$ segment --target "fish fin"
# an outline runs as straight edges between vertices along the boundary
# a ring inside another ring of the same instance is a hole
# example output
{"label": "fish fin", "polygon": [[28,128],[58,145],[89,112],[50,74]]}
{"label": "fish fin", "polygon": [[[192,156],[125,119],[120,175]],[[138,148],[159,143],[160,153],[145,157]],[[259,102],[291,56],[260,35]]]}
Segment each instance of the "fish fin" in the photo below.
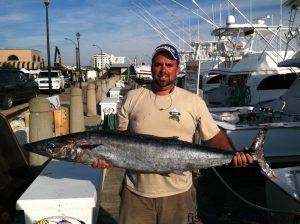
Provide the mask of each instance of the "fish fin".
{"label": "fish fin", "polygon": [[249,149],[252,154],[256,157],[257,161],[258,164],[261,169],[262,173],[266,175],[269,178],[273,180],[274,179],[276,179],[276,177],[273,171],[269,165],[266,161],[264,157],[264,152],[263,147],[266,136],[267,130],[267,126],[265,126],[261,128],[255,138],[250,148]]}

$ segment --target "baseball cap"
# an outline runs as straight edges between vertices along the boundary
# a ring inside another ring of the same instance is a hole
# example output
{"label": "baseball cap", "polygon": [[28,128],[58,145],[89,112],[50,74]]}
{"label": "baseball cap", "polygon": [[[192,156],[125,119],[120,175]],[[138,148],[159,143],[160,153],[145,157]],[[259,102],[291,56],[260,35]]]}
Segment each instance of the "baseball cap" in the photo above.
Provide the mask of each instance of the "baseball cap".
{"label": "baseball cap", "polygon": [[180,59],[177,49],[173,46],[169,44],[162,44],[155,48],[155,50],[152,57],[153,58],[158,52],[165,51],[169,52],[172,56],[178,63],[179,65]]}

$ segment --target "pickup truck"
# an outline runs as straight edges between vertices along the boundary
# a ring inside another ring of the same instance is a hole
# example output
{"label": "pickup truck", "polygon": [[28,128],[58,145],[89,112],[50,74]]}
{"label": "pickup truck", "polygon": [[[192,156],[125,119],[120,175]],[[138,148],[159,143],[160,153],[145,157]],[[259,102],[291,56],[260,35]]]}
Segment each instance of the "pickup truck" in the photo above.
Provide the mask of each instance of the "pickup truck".
{"label": "pickup truck", "polygon": [[3,109],[7,109],[11,108],[14,104],[16,102],[18,102],[28,100],[35,97],[39,94],[38,84],[34,81],[34,79],[27,76],[21,71],[14,69],[0,69],[0,104],[2,108]]}
{"label": "pickup truck", "polygon": [[[61,71],[59,70],[51,70],[51,74],[52,90],[57,91],[60,93],[65,90],[65,82],[64,77]],[[41,70],[38,76],[39,77],[34,80],[38,83],[39,89],[40,90],[49,90],[49,79],[48,70]]]}

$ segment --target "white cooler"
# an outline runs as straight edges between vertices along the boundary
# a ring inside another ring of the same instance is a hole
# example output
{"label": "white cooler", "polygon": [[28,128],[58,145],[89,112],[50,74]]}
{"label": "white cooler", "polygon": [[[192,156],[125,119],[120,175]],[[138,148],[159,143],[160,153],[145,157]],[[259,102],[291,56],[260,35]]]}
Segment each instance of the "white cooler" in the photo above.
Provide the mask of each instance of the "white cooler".
{"label": "white cooler", "polygon": [[119,100],[120,95],[121,87],[112,87],[109,91],[109,96],[112,98],[117,98]]}
{"label": "white cooler", "polygon": [[124,88],[125,86],[124,81],[120,80],[119,81],[115,83],[115,87],[117,87]]}
{"label": "white cooler", "polygon": [[101,112],[101,118],[103,122],[104,119],[104,114],[115,114],[117,113],[117,109],[118,99],[116,98],[107,97],[105,98],[100,102]]}
{"label": "white cooler", "polygon": [[69,217],[82,221],[87,224],[93,224],[97,223],[98,211],[99,211],[100,197],[104,181],[104,174],[103,170],[90,167],[86,165],[75,163],[55,160],[51,160],[40,174],[17,201],[16,206],[16,210],[24,210],[26,224],[30,224],[43,219],[56,216]]}

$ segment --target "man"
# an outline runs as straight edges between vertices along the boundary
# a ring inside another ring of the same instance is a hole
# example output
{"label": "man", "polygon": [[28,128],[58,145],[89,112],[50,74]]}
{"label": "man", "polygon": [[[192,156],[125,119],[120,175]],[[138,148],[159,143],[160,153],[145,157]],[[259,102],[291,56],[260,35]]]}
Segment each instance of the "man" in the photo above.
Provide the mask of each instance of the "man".
{"label": "man", "polygon": [[[156,48],[153,55],[151,69],[153,79],[151,87],[142,87],[128,92],[120,111],[119,116],[119,125],[118,130],[129,131],[135,133],[154,135],[162,137],[170,137],[175,136],[184,141],[192,142],[196,131],[200,138],[210,146],[227,150],[232,151],[233,147],[227,135],[220,130],[213,120],[204,101],[200,97],[185,90],[175,86],[175,81],[180,71],[179,64],[179,56],[176,48],[168,44],[163,44]],[[173,174],[145,173],[129,170],[127,170],[125,177],[120,208],[120,212],[119,223],[123,224],[148,223],[163,223],[167,224],[171,223],[188,224],[188,219],[190,214],[195,214],[195,190],[192,183],[192,173],[188,171],[181,175]],[[232,165],[235,167],[245,166],[252,163],[252,158],[249,154],[239,153],[237,152],[232,160]],[[104,168],[108,166],[103,160],[93,163],[93,167],[97,167]]]}

